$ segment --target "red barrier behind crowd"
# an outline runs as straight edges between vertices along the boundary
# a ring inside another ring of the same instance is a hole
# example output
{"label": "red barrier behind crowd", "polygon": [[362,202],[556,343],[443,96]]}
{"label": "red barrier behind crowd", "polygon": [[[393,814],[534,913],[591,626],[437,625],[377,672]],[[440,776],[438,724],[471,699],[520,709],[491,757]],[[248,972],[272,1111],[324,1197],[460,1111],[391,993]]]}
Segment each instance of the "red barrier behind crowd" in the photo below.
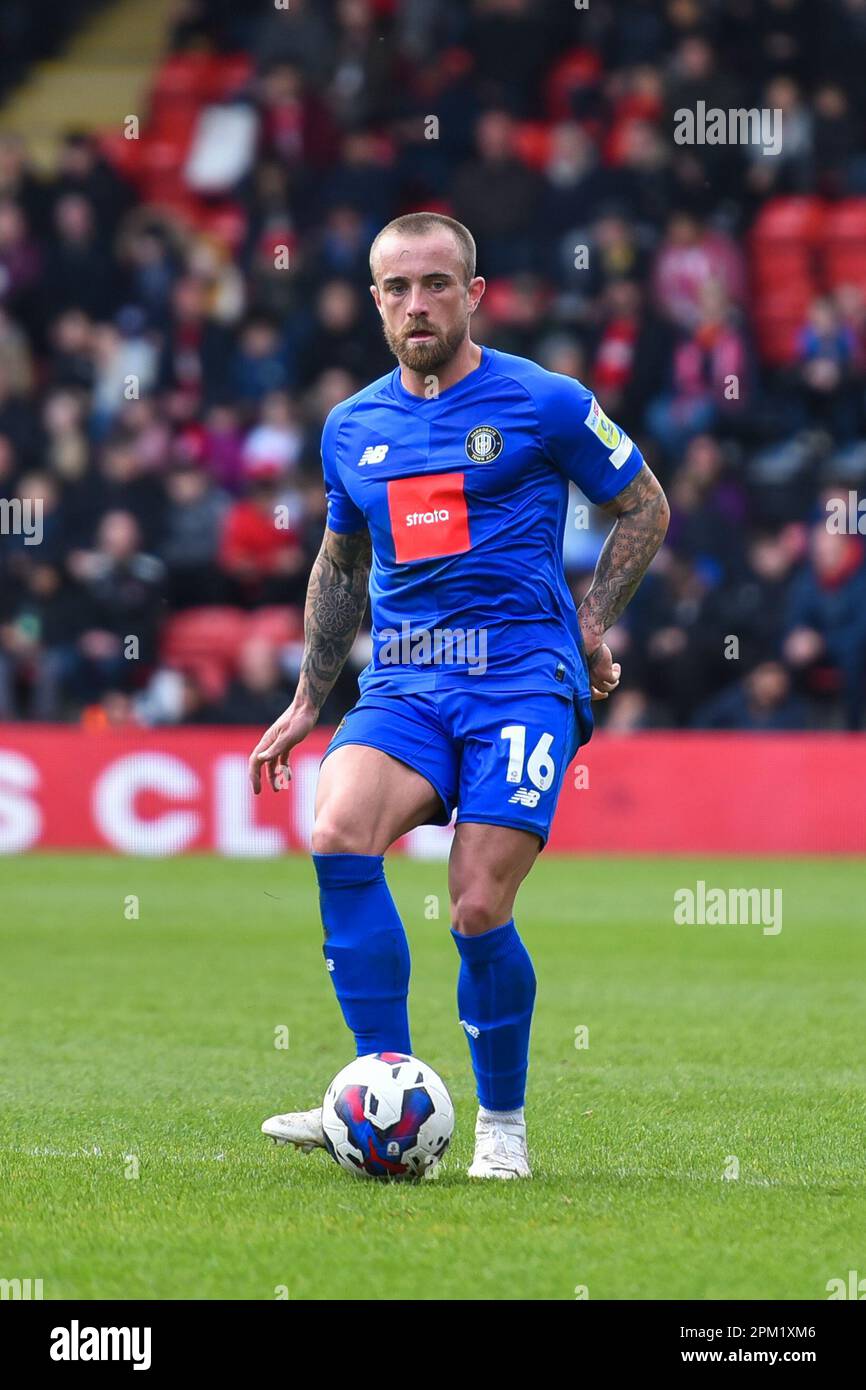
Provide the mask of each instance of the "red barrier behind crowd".
{"label": "red barrier behind crowd", "polygon": [[[44,849],[87,849],[161,856],[209,850],[228,855],[265,856],[308,848],[317,768],[329,731],[319,730],[293,755],[294,778],[288,791],[253,798],[247,786],[247,760],[261,730],[205,729],[89,731],[63,726],[0,725],[0,851],[7,853]],[[741,736],[732,734],[652,733],[617,737],[598,736],[579,754],[566,777],[550,843],[551,851],[578,853],[715,853],[748,854],[861,853],[866,852],[866,736],[854,734]],[[399,847],[421,858],[446,854],[451,831],[428,826],[406,837]]]}

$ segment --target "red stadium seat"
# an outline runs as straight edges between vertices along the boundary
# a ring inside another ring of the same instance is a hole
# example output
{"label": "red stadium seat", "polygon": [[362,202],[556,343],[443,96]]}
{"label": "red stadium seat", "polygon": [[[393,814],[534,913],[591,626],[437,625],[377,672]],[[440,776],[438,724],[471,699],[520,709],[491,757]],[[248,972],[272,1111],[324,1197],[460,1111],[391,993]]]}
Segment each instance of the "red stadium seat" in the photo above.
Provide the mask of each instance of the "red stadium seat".
{"label": "red stadium seat", "polygon": [[866,198],[850,198],[838,203],[828,211],[824,233],[824,283],[826,288],[833,289],[843,285],[854,285],[866,290]]}
{"label": "red stadium seat", "polygon": [[157,103],[165,101],[187,102],[191,99],[201,102],[208,100],[213,89],[214,67],[211,56],[205,52],[173,55],[166,60],[159,69],[152,90],[152,102]]}
{"label": "red stadium seat", "polygon": [[789,365],[797,359],[797,336],[803,324],[803,316],[785,317],[763,314],[759,311],[755,315],[755,327],[758,346],[761,357],[771,366],[782,366]]}
{"label": "red stadium seat", "polygon": [[249,55],[242,53],[217,56],[211,59],[210,90],[210,100],[225,100],[233,96],[243,88],[255,71],[255,66]]}
{"label": "red stadium seat", "polygon": [[783,318],[803,316],[816,295],[812,280],[798,278],[781,285],[772,285],[761,286],[760,292],[755,294],[754,307],[756,311],[770,317]]}
{"label": "red stadium seat", "polygon": [[826,244],[843,241],[866,243],[866,198],[861,197],[846,199],[828,209],[824,225],[823,238]]}
{"label": "red stadium seat", "polygon": [[795,360],[797,335],[811,303],[820,291],[820,242],[825,224],[825,208],[821,199],[810,197],[780,197],[771,200],[762,209],[748,237],[754,316],[758,349],[763,359],[773,366],[787,365]]}
{"label": "red stadium seat", "polygon": [[601,60],[595,52],[586,48],[574,48],[564,55],[545,82],[545,97],[548,116],[554,120],[574,119],[573,94],[582,89],[595,87],[599,81],[603,71]]}
{"label": "red stadium seat", "polygon": [[238,651],[245,635],[247,616],[241,609],[227,606],[213,606],[187,610],[171,617],[164,625],[161,636],[161,659],[165,664],[178,670],[195,674],[207,696],[216,698],[221,694],[235,666]]}
{"label": "red stadium seat", "polygon": [[751,231],[752,245],[783,242],[794,242],[815,245],[821,240],[825,223],[825,208],[823,202],[816,197],[782,197],[773,199],[762,208]]}
{"label": "red stadium seat", "polygon": [[544,168],[550,156],[551,135],[550,126],[534,122],[523,122],[515,128],[515,152],[518,158],[529,167],[539,170]]}
{"label": "red stadium seat", "polygon": [[755,285],[779,285],[794,280],[816,283],[817,269],[816,257],[812,247],[803,242],[783,242],[760,243],[752,247],[750,263],[752,280]]}
{"label": "red stadium seat", "polygon": [[245,239],[247,228],[247,217],[244,209],[238,204],[222,204],[215,207],[197,205],[194,216],[194,220],[197,227],[234,252],[238,251]]}
{"label": "red stadium seat", "polygon": [[268,606],[251,612],[247,621],[245,636],[267,640],[275,646],[281,646],[303,639],[303,614],[300,609],[284,606]]}
{"label": "red stadium seat", "polygon": [[853,246],[828,248],[825,259],[825,284],[828,289],[835,289],[845,285],[852,285],[866,290],[866,245],[859,247]]}

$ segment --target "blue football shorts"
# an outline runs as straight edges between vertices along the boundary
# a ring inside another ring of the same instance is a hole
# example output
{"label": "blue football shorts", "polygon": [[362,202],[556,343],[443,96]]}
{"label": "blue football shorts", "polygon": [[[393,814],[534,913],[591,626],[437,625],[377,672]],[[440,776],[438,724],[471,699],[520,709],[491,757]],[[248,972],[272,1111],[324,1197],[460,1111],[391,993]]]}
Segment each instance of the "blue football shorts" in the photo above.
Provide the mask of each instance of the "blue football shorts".
{"label": "blue football shorts", "polygon": [[545,845],[567,768],[579,750],[581,732],[574,703],[566,694],[485,690],[483,694],[459,688],[431,692],[391,694],[364,693],[336,730],[324,756],[349,743],[375,747],[416,770],[433,786],[442,804],[442,813],[429,823],[448,824],[456,806],[456,821],[501,825],[535,833]]}

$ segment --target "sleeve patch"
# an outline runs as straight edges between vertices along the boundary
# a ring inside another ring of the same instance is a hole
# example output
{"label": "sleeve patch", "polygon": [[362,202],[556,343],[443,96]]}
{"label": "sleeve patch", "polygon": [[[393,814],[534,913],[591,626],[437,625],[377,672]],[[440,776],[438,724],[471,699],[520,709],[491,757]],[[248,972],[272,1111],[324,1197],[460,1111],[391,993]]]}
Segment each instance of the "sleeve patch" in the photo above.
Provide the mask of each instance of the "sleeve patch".
{"label": "sleeve patch", "polygon": [[595,397],[593,397],[584,424],[611,453],[610,461],[615,468],[621,467],[630,455],[633,446],[631,441],[606,415],[599,405]]}
{"label": "sleeve patch", "polygon": [[610,462],[615,469],[620,469],[630,456],[633,450],[633,443],[627,435],[622,434],[620,442],[610,455]]}

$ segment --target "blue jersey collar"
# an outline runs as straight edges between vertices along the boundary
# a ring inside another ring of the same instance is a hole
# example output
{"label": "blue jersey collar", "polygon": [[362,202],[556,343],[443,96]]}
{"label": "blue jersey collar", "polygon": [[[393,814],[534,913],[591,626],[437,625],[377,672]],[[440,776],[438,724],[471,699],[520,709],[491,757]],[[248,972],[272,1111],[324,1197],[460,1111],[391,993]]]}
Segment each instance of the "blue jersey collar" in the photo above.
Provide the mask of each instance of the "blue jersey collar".
{"label": "blue jersey collar", "polygon": [[394,396],[403,403],[417,407],[426,407],[446,399],[450,401],[457,398],[465,392],[469,392],[473,390],[477,381],[486,374],[492,363],[494,350],[481,344],[481,359],[477,367],[451,386],[431,397],[419,397],[408,391],[402,384],[399,364],[393,371],[391,377],[391,385]]}

